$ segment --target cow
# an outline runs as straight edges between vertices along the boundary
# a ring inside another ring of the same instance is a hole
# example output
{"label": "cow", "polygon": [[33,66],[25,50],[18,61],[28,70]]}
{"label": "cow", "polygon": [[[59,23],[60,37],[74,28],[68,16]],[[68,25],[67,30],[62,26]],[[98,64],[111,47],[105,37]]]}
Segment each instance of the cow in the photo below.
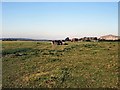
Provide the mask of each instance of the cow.
{"label": "cow", "polygon": [[54,45],[63,45],[63,42],[60,40],[53,40],[52,43]]}
{"label": "cow", "polygon": [[71,41],[72,42],[78,41],[80,39],[76,38],[72,38]]}

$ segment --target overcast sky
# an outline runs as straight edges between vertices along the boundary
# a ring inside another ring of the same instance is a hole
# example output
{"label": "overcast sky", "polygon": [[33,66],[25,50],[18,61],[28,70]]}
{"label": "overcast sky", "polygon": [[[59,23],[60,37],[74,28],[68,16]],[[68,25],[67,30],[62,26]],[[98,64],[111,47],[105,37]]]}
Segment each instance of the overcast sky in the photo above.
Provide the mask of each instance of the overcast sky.
{"label": "overcast sky", "polygon": [[118,3],[116,2],[101,2],[103,3],[97,2],[55,2],[57,3],[53,2],[27,2],[5,2],[2,4],[3,26],[3,32],[2,37],[12,37],[24,38],[43,39],[63,39],[67,37],[71,37],[69,38],[76,37],[92,36],[96,36],[98,37],[102,35],[112,34],[114,35],[118,35]]}

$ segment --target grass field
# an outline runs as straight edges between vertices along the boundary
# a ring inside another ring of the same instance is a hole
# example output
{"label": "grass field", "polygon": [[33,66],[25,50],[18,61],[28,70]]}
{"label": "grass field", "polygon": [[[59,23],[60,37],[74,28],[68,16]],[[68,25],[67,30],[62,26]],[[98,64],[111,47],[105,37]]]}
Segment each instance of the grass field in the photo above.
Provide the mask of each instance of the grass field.
{"label": "grass field", "polygon": [[99,88],[97,87],[106,88],[117,88],[118,86],[118,42],[68,42],[68,45],[64,45],[52,46],[50,42],[34,42],[26,41],[28,42],[20,41],[3,41],[2,44],[2,53],[3,57],[2,60],[3,72],[2,70],[3,75],[2,79],[3,85],[3,87],[14,88],[18,88],[22,87],[27,88]]}

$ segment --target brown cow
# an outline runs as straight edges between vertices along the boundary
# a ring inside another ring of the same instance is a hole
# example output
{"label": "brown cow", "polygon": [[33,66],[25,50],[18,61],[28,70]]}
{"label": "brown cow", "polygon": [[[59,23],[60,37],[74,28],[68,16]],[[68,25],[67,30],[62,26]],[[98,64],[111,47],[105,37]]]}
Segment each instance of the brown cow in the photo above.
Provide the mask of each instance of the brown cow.
{"label": "brown cow", "polygon": [[72,38],[71,41],[72,42],[78,41],[80,39],[76,38]]}

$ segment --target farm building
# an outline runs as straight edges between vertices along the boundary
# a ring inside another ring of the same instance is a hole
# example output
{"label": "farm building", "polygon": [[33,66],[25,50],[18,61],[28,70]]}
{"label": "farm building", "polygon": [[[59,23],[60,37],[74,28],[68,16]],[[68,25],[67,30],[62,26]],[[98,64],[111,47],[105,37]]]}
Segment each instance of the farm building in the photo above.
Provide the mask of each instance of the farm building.
{"label": "farm building", "polygon": [[101,35],[100,40],[118,40],[118,36],[112,35],[111,34],[109,35],[102,36]]}

